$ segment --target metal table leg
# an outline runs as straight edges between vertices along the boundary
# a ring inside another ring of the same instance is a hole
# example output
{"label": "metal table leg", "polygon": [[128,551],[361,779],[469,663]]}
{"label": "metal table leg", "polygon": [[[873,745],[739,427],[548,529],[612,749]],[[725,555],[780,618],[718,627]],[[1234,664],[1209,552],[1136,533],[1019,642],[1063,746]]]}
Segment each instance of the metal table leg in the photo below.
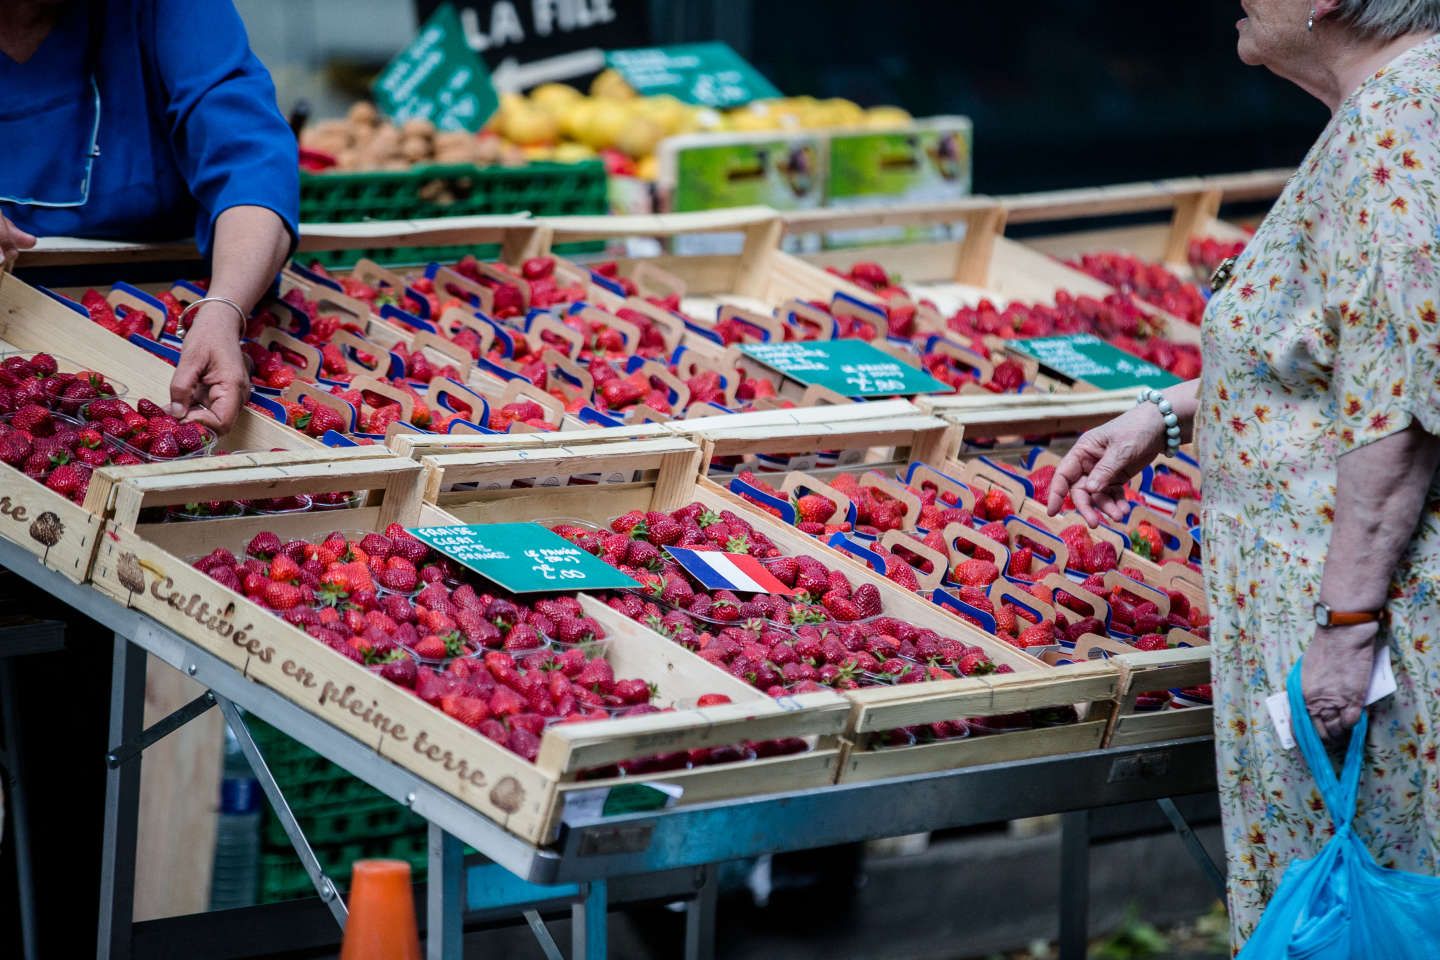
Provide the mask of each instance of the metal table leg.
{"label": "metal table leg", "polygon": [[215,693],[215,698],[223,713],[227,724],[235,736],[260,786],[322,900],[326,903],[342,931],[348,917],[348,908],[331,880],[324,873],[318,860],[251,735],[238,708],[229,700]]}
{"label": "metal table leg", "polygon": [[715,949],[716,918],[718,898],[717,870],[715,864],[697,868],[697,889],[694,898],[686,903],[685,950],[685,960],[713,960]]}
{"label": "metal table leg", "polygon": [[1082,810],[1061,815],[1061,857],[1059,906],[1060,922],[1059,954],[1060,960],[1086,960],[1088,948],[1089,873],[1090,841],[1089,812]]}
{"label": "metal table leg", "polygon": [[0,719],[5,731],[4,751],[9,774],[6,785],[6,800],[11,812],[12,833],[17,867],[18,896],[24,960],[38,960],[38,952],[32,867],[26,789],[21,773],[22,759],[13,665],[9,659],[0,659]]}
{"label": "metal table leg", "polygon": [[[107,769],[97,956],[101,960],[128,960],[131,952],[141,757],[137,754],[128,761]],[[146,662],[146,652],[117,633],[114,640],[109,726],[111,743],[117,745],[132,741],[142,732]]]}
{"label": "metal table leg", "polygon": [[463,953],[463,916],[465,905],[463,852],[461,842],[431,822],[428,826],[427,940],[426,945],[426,960],[461,960]]}
{"label": "metal table leg", "polygon": [[1220,900],[1225,903],[1227,897],[1226,879],[1224,873],[1215,863],[1185,818],[1171,798],[1161,798],[1156,801],[1186,847],[1191,856],[1199,865],[1206,875]]}
{"label": "metal table leg", "polygon": [[607,884],[605,880],[595,880],[581,886],[583,897],[572,906],[572,951],[574,960],[606,960],[608,947],[608,925],[607,911],[608,907]]}
{"label": "metal table leg", "polygon": [[525,910],[523,915],[546,960],[564,960],[559,948],[539,912],[535,910]]}

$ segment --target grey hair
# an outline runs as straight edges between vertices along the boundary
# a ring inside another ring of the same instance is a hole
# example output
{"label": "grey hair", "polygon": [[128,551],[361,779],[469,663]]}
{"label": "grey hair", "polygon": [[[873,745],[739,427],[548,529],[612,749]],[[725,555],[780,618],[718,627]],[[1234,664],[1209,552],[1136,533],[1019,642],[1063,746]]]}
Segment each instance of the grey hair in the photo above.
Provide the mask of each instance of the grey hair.
{"label": "grey hair", "polygon": [[1334,14],[1337,21],[1345,24],[1364,36],[1387,40],[1410,34],[1440,32],[1440,0],[1338,0]]}

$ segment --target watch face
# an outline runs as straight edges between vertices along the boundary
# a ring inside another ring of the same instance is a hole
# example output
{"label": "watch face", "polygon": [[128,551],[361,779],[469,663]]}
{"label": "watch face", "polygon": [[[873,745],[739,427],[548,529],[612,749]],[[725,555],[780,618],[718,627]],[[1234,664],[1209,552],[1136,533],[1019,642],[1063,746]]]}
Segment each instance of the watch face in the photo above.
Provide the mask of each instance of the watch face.
{"label": "watch face", "polygon": [[1317,624],[1322,627],[1328,627],[1330,624],[1330,610],[1326,604],[1317,602],[1314,607],[1314,615]]}

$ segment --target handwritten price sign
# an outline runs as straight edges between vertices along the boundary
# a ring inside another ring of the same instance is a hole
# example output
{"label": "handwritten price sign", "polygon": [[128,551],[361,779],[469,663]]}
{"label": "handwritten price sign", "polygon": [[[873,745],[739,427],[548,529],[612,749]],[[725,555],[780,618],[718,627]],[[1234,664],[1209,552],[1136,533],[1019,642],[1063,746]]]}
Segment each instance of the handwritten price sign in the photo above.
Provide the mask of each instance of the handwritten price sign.
{"label": "handwritten price sign", "polygon": [[551,591],[577,591],[636,588],[639,583],[539,524],[527,523],[504,523],[411,528],[410,533],[434,549],[513,593],[529,593]]}
{"label": "handwritten price sign", "polygon": [[817,384],[849,397],[905,396],[950,392],[950,388],[918,368],[902,362],[862,340],[842,340],[745,344],[740,348],[751,358],[805,385]]}

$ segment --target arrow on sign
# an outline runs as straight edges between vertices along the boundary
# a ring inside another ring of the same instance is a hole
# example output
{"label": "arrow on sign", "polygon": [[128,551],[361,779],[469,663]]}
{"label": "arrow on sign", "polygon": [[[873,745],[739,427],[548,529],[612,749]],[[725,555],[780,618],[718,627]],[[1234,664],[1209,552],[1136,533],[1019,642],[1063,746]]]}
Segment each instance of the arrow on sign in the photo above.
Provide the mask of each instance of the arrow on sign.
{"label": "arrow on sign", "polygon": [[605,53],[602,49],[592,48],[520,65],[514,58],[507,58],[492,72],[491,79],[496,90],[503,92],[518,92],[548,82],[557,81],[600,71],[606,66]]}

